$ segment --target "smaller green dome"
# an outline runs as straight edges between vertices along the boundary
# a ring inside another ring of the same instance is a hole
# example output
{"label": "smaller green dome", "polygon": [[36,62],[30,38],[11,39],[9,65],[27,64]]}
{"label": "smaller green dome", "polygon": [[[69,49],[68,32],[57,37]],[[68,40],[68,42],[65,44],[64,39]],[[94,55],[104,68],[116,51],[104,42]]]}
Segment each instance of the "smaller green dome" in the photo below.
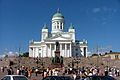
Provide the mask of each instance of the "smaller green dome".
{"label": "smaller green dome", "polygon": [[48,29],[47,25],[45,23],[43,29]]}
{"label": "smaller green dome", "polygon": [[74,27],[72,23],[71,22],[69,29],[74,29]]}

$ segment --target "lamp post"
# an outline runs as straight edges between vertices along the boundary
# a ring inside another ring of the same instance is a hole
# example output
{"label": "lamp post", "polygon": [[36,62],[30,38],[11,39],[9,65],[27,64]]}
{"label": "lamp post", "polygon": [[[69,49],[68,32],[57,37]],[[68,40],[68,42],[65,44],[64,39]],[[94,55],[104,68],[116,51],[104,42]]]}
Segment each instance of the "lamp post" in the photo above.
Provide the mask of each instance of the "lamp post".
{"label": "lamp post", "polygon": [[97,57],[97,68],[99,64],[99,50],[98,45],[96,49]]}
{"label": "lamp post", "polygon": [[21,61],[19,60],[21,60],[21,56],[20,53],[21,49],[19,45],[19,57],[18,61],[19,67],[18,65],[19,69],[21,65]]}

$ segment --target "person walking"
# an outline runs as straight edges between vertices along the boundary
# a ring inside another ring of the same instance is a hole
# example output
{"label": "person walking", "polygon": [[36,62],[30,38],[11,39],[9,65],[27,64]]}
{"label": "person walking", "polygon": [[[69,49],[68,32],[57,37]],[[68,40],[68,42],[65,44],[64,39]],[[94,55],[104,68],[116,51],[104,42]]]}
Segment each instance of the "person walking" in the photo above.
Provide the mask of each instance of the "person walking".
{"label": "person walking", "polygon": [[35,71],[36,77],[38,73],[38,69],[36,67]]}

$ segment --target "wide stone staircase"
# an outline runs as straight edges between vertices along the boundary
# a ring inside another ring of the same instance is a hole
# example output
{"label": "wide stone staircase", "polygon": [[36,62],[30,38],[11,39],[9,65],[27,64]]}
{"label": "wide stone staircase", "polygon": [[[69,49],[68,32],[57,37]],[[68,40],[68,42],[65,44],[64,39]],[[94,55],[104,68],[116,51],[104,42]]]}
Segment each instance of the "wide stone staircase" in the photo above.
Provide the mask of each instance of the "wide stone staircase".
{"label": "wide stone staircase", "polygon": [[[82,57],[80,58],[76,58],[70,57],[72,58],[63,58],[63,61],[64,67],[69,67],[70,66],[71,67],[73,63],[76,68],[76,66],[80,67],[87,66],[85,67],[94,66],[101,66],[99,65],[104,64],[104,66],[114,66],[119,67],[120,63],[120,61],[118,60],[116,60],[106,61],[106,59],[95,57],[97,58],[89,58],[91,57],[87,58]],[[36,58],[22,57],[16,57],[14,58],[8,58],[4,59],[1,61],[0,62],[0,67],[3,66],[8,66],[9,65],[9,61],[13,61],[14,63],[15,64],[11,66],[16,67],[24,66],[32,68],[33,67],[37,67],[37,66],[41,68],[44,67],[46,68],[51,66],[52,62],[51,58]],[[37,60],[38,62],[39,63],[36,62]]]}

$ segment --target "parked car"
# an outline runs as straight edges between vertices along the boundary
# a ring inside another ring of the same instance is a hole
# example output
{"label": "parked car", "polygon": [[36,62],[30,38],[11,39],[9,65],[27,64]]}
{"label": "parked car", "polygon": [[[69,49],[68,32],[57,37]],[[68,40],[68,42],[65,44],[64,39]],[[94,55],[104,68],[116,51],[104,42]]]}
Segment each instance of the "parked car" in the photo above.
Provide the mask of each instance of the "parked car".
{"label": "parked car", "polygon": [[59,76],[63,79],[61,80],[74,80],[69,76]]}
{"label": "parked car", "polygon": [[2,78],[0,79],[3,80],[28,80],[28,78],[22,75],[7,75]]}
{"label": "parked car", "polygon": [[101,79],[104,80],[118,80],[110,76],[105,76]]}
{"label": "parked car", "polygon": [[110,76],[86,76],[88,77],[77,79],[78,80],[116,80],[116,79]]}
{"label": "parked car", "polygon": [[42,79],[43,80],[74,80],[69,76],[48,76]]}

